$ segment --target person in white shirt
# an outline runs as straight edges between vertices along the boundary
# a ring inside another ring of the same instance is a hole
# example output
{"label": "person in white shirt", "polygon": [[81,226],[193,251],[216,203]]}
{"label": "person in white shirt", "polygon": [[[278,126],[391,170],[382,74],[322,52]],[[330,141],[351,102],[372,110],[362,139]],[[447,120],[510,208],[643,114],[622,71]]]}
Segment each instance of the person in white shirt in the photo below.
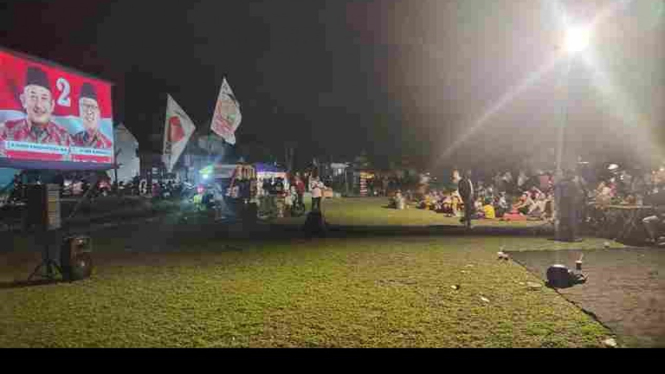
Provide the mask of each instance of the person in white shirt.
{"label": "person in white shirt", "polygon": [[291,216],[294,203],[296,196],[296,191],[295,186],[292,185],[286,192],[284,202],[285,200],[285,213],[290,214]]}
{"label": "person in white shirt", "polygon": [[536,199],[529,207],[527,215],[531,216],[542,217],[544,216],[546,209],[547,200],[545,194],[539,191],[538,191]]}
{"label": "person in white shirt", "polygon": [[312,211],[320,211],[321,209],[321,200],[324,186],[323,183],[317,180],[313,182],[312,189]]}

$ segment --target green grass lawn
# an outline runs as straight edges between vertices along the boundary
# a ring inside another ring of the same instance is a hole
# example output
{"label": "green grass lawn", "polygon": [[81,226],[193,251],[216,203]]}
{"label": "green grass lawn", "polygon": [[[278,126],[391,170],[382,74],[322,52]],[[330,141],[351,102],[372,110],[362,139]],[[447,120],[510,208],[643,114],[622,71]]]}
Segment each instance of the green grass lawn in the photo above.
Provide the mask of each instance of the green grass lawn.
{"label": "green grass lawn", "polygon": [[[338,198],[336,199],[327,199],[322,202],[322,210],[327,221],[332,224],[370,226],[418,226],[441,225],[460,225],[459,218],[447,217],[443,214],[411,207],[405,210],[387,209],[388,198]],[[474,220],[473,224],[477,226],[522,227],[538,226],[545,223],[541,221],[504,222],[497,219],[485,219],[481,220]],[[276,223],[293,224],[303,224],[305,217],[292,218],[277,219]],[[312,205],[307,199],[306,203],[308,210]]]}
{"label": "green grass lawn", "polygon": [[[525,282],[541,282],[517,264],[496,260],[496,253],[502,245],[507,250],[587,248],[600,248],[604,240],[588,239],[581,243],[556,243],[543,238],[479,237],[381,238],[295,240],[291,242],[223,242],[209,241],[193,244],[179,253],[123,253],[96,246],[96,271],[91,279],[74,283],[20,288],[0,289],[0,347],[598,347],[611,333],[551,289],[528,290]],[[0,253],[0,281],[27,274]],[[235,249],[223,249],[231,243]]]}

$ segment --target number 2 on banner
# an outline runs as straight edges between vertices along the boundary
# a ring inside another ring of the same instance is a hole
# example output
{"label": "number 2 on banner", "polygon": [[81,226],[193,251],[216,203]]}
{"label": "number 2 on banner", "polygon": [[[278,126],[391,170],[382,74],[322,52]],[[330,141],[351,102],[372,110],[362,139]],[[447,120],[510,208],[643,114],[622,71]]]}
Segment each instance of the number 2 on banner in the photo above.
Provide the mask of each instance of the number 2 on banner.
{"label": "number 2 on banner", "polygon": [[70,93],[70,83],[64,78],[58,78],[56,82],[57,89],[61,91],[60,95],[57,100],[57,104],[61,106],[70,107],[71,105],[71,98],[69,97]]}

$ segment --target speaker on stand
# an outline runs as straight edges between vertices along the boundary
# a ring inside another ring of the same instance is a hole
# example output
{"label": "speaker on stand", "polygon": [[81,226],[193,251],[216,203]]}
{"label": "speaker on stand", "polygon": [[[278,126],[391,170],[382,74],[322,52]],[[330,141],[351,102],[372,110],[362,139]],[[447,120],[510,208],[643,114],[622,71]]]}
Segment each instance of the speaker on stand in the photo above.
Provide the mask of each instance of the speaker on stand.
{"label": "speaker on stand", "polygon": [[82,280],[91,276],[93,264],[91,255],[92,249],[92,242],[89,236],[69,236],[63,240],[60,255],[61,255],[60,262],[62,275],[65,280],[70,281]]}
{"label": "speaker on stand", "polygon": [[41,262],[28,277],[28,281],[31,281],[33,277],[39,276],[50,281],[56,280],[56,271],[62,272],[60,268],[54,259],[51,254],[51,248],[57,245],[61,227],[60,210],[59,186],[54,184],[45,184],[37,183],[28,186],[27,191],[27,197],[28,201],[27,210],[27,228],[33,230],[39,244],[43,247],[42,260]]}

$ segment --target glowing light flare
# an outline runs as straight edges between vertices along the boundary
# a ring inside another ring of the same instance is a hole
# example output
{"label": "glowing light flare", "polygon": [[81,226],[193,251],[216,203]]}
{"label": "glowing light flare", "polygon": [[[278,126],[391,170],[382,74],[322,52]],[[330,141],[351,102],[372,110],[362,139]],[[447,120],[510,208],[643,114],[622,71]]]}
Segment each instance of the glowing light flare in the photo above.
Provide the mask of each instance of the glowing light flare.
{"label": "glowing light flare", "polygon": [[534,83],[540,80],[543,75],[557,65],[566,54],[572,54],[579,53],[588,48],[591,42],[591,30],[607,19],[615,15],[618,10],[626,8],[633,0],[623,0],[609,5],[601,9],[591,21],[587,27],[573,26],[568,17],[563,6],[557,1],[552,2],[560,18],[562,25],[566,31],[565,44],[560,56],[529,75],[519,84],[509,89],[505,94],[500,97],[496,103],[488,108],[481,116],[471,123],[468,131],[464,133],[449,146],[437,160],[437,164],[451,156],[455,150],[464,143],[473,134],[483,127],[488,120],[521,93]]}
{"label": "glowing light flare", "polygon": [[545,75],[553,69],[561,60],[557,57],[542,66],[536,71],[531,73],[522,81],[508,90],[495,102],[478,118],[471,123],[468,130],[452,143],[442,154],[439,158],[436,163],[441,162],[449,157],[488,121],[494,115],[502,110],[507,104],[511,102],[519,95],[541,79]]}
{"label": "glowing light flare", "polygon": [[[611,77],[601,58],[593,53],[583,55],[582,61],[589,67],[591,74],[593,85],[604,98],[605,102],[605,107],[612,116],[617,119],[623,124],[624,131],[630,131],[630,140],[632,144],[644,154],[653,154],[662,155],[662,149],[655,143],[652,135],[649,130],[653,128],[653,122],[646,113],[642,112],[634,99],[630,95],[626,93],[624,88],[620,87]],[[636,127],[640,127],[639,131],[634,131]]]}
{"label": "glowing light flare", "polygon": [[566,31],[565,44],[565,48],[568,53],[573,54],[581,52],[587,49],[590,43],[591,35],[591,30],[586,27],[576,26],[578,27],[571,27]]}

